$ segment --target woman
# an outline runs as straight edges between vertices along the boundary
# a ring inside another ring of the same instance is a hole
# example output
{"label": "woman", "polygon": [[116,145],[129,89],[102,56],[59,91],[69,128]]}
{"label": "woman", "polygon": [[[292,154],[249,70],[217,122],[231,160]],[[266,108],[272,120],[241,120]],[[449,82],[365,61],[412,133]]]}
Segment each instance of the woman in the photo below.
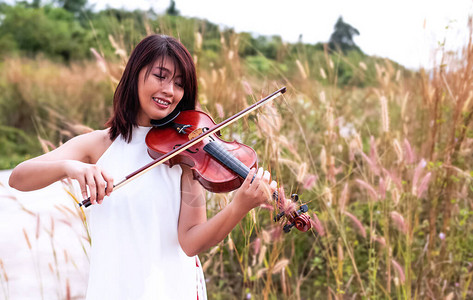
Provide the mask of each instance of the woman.
{"label": "woman", "polygon": [[75,137],[53,151],[19,164],[11,173],[9,185],[24,192],[39,189],[64,178],[74,179],[78,181],[84,200],[90,196],[91,205],[88,222],[92,240],[89,282],[86,299],[205,299],[205,283],[197,255],[222,241],[228,234],[251,209],[265,203],[276,187],[276,182],[270,182],[270,174],[266,171],[252,169],[247,178],[235,194],[233,201],[211,219],[207,220],[205,200],[200,184],[193,179],[192,171],[188,167],[160,165],[112,194],[114,179],[122,178],[151,161],[144,141],[152,120],[162,120],[180,110],[195,109],[197,95],[197,84],[195,67],[190,54],[184,46],[174,38],[160,35],[153,35],[145,38],[138,44],[132,53],[114,95],[114,112],[107,124],[108,128]]}

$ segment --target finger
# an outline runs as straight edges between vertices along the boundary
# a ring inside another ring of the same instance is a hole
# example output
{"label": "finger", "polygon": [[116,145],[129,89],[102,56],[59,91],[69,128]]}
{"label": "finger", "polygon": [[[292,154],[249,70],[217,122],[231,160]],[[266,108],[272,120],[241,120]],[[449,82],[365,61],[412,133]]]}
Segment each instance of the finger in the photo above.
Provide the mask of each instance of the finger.
{"label": "finger", "polygon": [[274,193],[276,191],[277,187],[277,182],[273,180],[272,182],[271,180],[270,187],[271,191]]}
{"label": "finger", "polygon": [[262,177],[264,172],[263,168],[259,168],[254,179],[253,180],[251,184],[251,188],[252,187],[255,189],[257,189],[260,183],[260,181]]}
{"label": "finger", "polygon": [[113,182],[113,178],[109,175],[103,170],[101,172],[103,177],[105,180],[107,184],[106,189],[106,195],[109,196],[113,190],[114,185]]}
{"label": "finger", "polygon": [[102,173],[97,173],[99,174],[95,174],[94,178],[96,183],[97,191],[97,201],[100,205],[101,204],[105,195],[106,183],[101,174]]}
{"label": "finger", "polygon": [[95,180],[93,175],[91,174],[87,174],[86,177],[86,183],[89,189],[90,199],[91,203],[94,204],[96,203],[97,195],[97,190]]}
{"label": "finger", "polygon": [[248,189],[248,188],[253,180],[256,172],[256,170],[255,168],[251,168],[249,172],[241,187]]}
{"label": "finger", "polygon": [[271,176],[270,172],[266,170],[265,172],[264,170],[263,176],[262,178],[264,182],[269,183],[270,181]]}
{"label": "finger", "polygon": [[86,184],[84,178],[78,178],[77,180],[79,184],[81,192],[83,199],[84,200],[86,200],[88,198]]}
{"label": "finger", "polygon": [[261,179],[264,173],[264,170],[261,166],[258,170],[257,174],[257,178],[260,179]]}

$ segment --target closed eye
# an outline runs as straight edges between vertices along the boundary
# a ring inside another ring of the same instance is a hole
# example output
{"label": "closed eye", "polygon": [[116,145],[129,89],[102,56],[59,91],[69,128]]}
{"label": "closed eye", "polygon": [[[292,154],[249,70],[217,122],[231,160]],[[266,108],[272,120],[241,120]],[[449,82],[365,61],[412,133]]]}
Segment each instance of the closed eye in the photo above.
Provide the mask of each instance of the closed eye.
{"label": "closed eye", "polygon": [[184,88],[184,85],[182,81],[182,76],[178,75],[177,77],[172,78],[171,79],[169,74],[165,74],[168,73],[166,70],[166,69],[160,71],[165,71],[163,72],[153,74],[158,80],[163,81],[173,81],[175,85],[179,87],[180,88]]}

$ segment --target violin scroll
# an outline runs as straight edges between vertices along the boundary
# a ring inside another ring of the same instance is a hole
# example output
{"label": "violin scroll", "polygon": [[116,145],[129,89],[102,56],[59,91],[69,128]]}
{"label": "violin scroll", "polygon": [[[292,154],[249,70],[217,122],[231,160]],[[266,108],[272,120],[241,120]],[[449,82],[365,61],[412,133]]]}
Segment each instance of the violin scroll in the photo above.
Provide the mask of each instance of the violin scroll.
{"label": "violin scroll", "polygon": [[[300,206],[298,210],[292,209],[291,211],[290,209],[281,212],[274,217],[274,221],[277,222],[285,216],[287,221],[283,228],[284,232],[286,233],[290,232],[293,227],[296,227],[299,231],[304,232],[308,231],[311,227],[310,217],[306,213],[308,210],[308,206],[304,204]],[[291,194],[291,198],[293,202],[297,202],[299,198],[297,194]]]}

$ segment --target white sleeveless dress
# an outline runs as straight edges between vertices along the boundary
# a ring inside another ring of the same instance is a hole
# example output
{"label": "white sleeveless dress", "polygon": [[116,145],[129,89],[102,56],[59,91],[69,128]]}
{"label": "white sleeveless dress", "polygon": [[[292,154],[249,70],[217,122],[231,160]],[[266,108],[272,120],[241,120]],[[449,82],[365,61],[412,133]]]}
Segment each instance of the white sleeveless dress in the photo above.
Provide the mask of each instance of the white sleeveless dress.
{"label": "white sleeveless dress", "polygon": [[[197,256],[189,258],[183,251],[178,241],[178,222],[180,207],[180,189],[182,169],[178,166],[160,165],[112,193],[110,197],[106,197],[101,205],[93,205],[88,208],[89,212],[88,222],[92,243],[91,247],[89,281],[87,293],[87,300],[104,300],[108,299],[119,300],[156,299],[201,300],[206,299],[205,283],[200,263]],[[113,177],[116,183],[127,175],[150,162],[144,138],[151,127],[134,127],[132,141],[128,143],[120,136],[115,140],[96,163]]]}

